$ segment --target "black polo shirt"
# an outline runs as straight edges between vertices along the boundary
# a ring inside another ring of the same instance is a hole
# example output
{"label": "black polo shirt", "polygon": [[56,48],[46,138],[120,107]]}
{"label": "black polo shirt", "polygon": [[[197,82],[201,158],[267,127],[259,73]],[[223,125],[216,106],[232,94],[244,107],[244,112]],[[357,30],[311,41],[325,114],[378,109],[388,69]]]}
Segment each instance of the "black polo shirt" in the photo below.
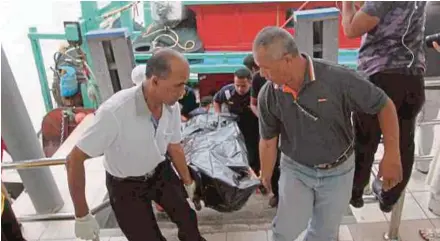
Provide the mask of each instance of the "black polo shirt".
{"label": "black polo shirt", "polygon": [[193,89],[187,86],[185,86],[185,95],[178,101],[182,106],[181,111],[181,115],[188,117],[189,113],[195,109],[199,107],[199,106],[197,103],[196,97],[195,93]]}
{"label": "black polo shirt", "polygon": [[265,78],[260,75],[260,72],[256,72],[253,77],[252,82],[251,91],[250,96],[257,99],[260,91],[263,86],[267,81]]}
{"label": "black polo shirt", "polygon": [[387,95],[380,89],[354,71],[342,66],[326,61],[318,59],[313,59],[307,56],[308,65],[304,82],[298,93],[294,93],[285,86],[276,86],[272,81],[263,86],[258,97],[258,101],[260,134],[263,139],[271,139],[280,135],[281,143],[280,149],[290,160],[309,166],[334,162],[347,148],[353,142],[354,136],[351,115],[352,111],[376,114],[384,107],[388,99]]}
{"label": "black polo shirt", "polygon": [[234,84],[228,84],[220,89],[215,95],[214,97],[214,101],[220,104],[226,104],[228,108],[229,112],[238,115],[242,115],[244,112],[251,111],[250,106],[250,91],[249,91],[244,95],[240,95],[236,92]]}

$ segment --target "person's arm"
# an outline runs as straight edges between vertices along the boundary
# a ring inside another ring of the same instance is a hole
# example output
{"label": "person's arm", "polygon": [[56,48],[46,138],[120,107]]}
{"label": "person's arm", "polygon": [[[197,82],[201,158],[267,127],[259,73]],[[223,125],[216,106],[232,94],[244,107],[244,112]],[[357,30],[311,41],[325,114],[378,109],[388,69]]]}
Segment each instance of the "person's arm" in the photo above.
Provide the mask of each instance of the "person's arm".
{"label": "person's arm", "polygon": [[6,188],[6,187],[2,181],[1,183],[1,191],[5,198],[11,203],[12,203],[11,200],[10,196]]}
{"label": "person's arm", "polygon": [[102,155],[115,139],[118,132],[118,125],[113,114],[107,110],[103,109],[99,109],[95,115],[93,124],[86,130],[76,145],[67,157],[66,167],[67,169],[68,184],[75,211],[75,216],[79,218],[86,216],[89,212],[89,207],[88,207],[85,195],[85,176],[84,161],[91,157],[96,157]]}
{"label": "person's arm", "polygon": [[193,181],[190,174],[187,164],[183,148],[181,144],[182,137],[181,130],[180,109],[178,103],[174,107],[172,120],[173,131],[173,135],[167,149],[169,155],[170,155],[172,163],[173,163],[183,183],[187,185],[191,184]]}
{"label": "person's arm", "polygon": [[389,10],[391,2],[374,1],[366,1],[365,3],[359,11],[357,12],[353,1],[342,1],[342,26],[346,37],[350,39],[359,37],[373,29],[376,26]]}
{"label": "person's arm", "polygon": [[271,190],[270,182],[273,172],[275,163],[277,158],[278,138],[280,131],[280,123],[279,119],[275,116],[273,112],[276,106],[275,99],[273,95],[274,93],[270,91],[271,85],[265,85],[262,90],[258,97],[258,110],[260,114],[259,121],[259,126],[260,138],[259,149],[260,157],[261,173],[260,177],[264,185],[267,189]]}
{"label": "person's arm", "polygon": [[224,89],[221,89],[215,94],[213,99],[215,100],[213,101],[214,107],[214,111],[217,113],[221,113],[221,108],[222,104],[226,102],[226,97],[224,91]]}
{"label": "person's arm", "polygon": [[256,117],[259,117],[258,106],[258,94],[260,87],[259,89],[258,82],[258,78],[257,80],[258,73],[254,75],[252,82],[250,93],[250,107],[252,111]]}
{"label": "person's arm", "polygon": [[251,97],[249,98],[251,98],[250,103],[250,107],[252,111],[256,117],[259,117],[258,107],[258,103],[257,98]]}
{"label": "person's arm", "polygon": [[440,47],[439,42],[438,44],[435,40],[433,43],[433,45],[434,49],[438,52],[440,53]]}
{"label": "person's arm", "polygon": [[370,114],[377,114],[383,136],[384,142],[384,155],[379,167],[379,171],[378,178],[383,178],[383,186],[384,190],[388,190],[398,184],[402,179],[402,171],[400,155],[399,138],[399,124],[395,106],[391,99],[382,90],[353,71],[353,79],[344,80],[344,84],[340,87],[345,91],[344,94],[347,98],[352,111],[362,112]]}

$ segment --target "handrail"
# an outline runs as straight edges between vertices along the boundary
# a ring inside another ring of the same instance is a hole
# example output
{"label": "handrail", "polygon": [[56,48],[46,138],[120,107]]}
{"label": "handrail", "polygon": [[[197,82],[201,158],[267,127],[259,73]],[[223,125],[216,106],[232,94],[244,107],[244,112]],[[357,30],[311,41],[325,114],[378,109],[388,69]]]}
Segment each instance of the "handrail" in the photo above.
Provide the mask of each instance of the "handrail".
{"label": "handrail", "polygon": [[51,166],[63,165],[66,164],[66,158],[62,157],[58,158],[43,158],[20,161],[19,161],[8,163],[3,163],[1,164],[1,168],[5,170],[18,169],[22,169],[33,168]]}
{"label": "handrail", "polygon": [[[75,218],[75,214],[73,213],[55,213],[51,214],[31,215],[27,215],[16,218],[21,222],[28,222],[47,221],[59,221],[74,220]],[[107,199],[98,205],[90,211],[93,216],[111,205],[109,199]]]}

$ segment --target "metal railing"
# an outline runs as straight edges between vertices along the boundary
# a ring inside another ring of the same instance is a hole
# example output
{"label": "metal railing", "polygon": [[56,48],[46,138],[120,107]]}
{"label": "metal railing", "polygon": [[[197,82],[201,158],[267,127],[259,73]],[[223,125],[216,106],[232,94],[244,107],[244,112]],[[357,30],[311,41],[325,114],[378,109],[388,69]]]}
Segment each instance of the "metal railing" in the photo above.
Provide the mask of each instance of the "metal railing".
{"label": "metal railing", "polygon": [[[53,166],[66,165],[66,158],[41,158],[39,159],[35,159],[15,162],[7,163],[2,163],[2,170],[14,170],[35,168]],[[75,215],[72,211],[71,213],[61,213],[39,214],[27,215],[16,217],[21,222],[27,222],[48,221],[75,220]],[[95,215],[106,208],[110,206],[110,202],[108,198],[100,204],[90,210],[91,214]]]}

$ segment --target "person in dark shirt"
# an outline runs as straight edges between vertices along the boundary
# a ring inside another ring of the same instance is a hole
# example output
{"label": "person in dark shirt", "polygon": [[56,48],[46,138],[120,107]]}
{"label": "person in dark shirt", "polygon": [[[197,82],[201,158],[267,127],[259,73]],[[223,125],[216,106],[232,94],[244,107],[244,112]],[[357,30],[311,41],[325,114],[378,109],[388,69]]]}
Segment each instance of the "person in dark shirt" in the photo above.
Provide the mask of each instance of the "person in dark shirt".
{"label": "person in dark shirt", "polygon": [[200,101],[200,106],[189,113],[189,118],[195,117],[195,116],[209,113],[213,101],[213,97],[211,96],[204,96]]}
{"label": "person in dark shirt", "polygon": [[222,105],[231,113],[237,115],[238,119],[237,123],[240,130],[244,137],[247,150],[249,164],[256,175],[259,175],[260,169],[258,146],[259,141],[258,128],[258,119],[252,112],[250,108],[250,92],[252,75],[250,70],[246,68],[240,68],[234,74],[234,83],[225,86],[219,91],[218,91],[214,97],[214,109],[216,113],[222,113]]}
{"label": "person in dark shirt", "polygon": [[[259,117],[258,106],[258,95],[261,89],[267,81],[264,77],[261,76],[258,65],[255,62],[252,54],[247,55],[242,63],[248,68],[252,70],[253,75],[251,88],[250,93],[250,105],[251,109],[255,116]],[[280,175],[279,163],[280,153],[278,150],[277,159],[271,181],[273,195],[269,201],[269,205],[272,207],[276,207],[278,203],[278,183]]]}
{"label": "person in dark shirt", "polygon": [[198,108],[198,104],[197,102],[195,93],[193,89],[187,86],[185,86],[185,92],[179,100],[178,102],[181,104],[181,112],[182,118],[183,120],[187,120],[189,117],[189,113],[195,109]]}

